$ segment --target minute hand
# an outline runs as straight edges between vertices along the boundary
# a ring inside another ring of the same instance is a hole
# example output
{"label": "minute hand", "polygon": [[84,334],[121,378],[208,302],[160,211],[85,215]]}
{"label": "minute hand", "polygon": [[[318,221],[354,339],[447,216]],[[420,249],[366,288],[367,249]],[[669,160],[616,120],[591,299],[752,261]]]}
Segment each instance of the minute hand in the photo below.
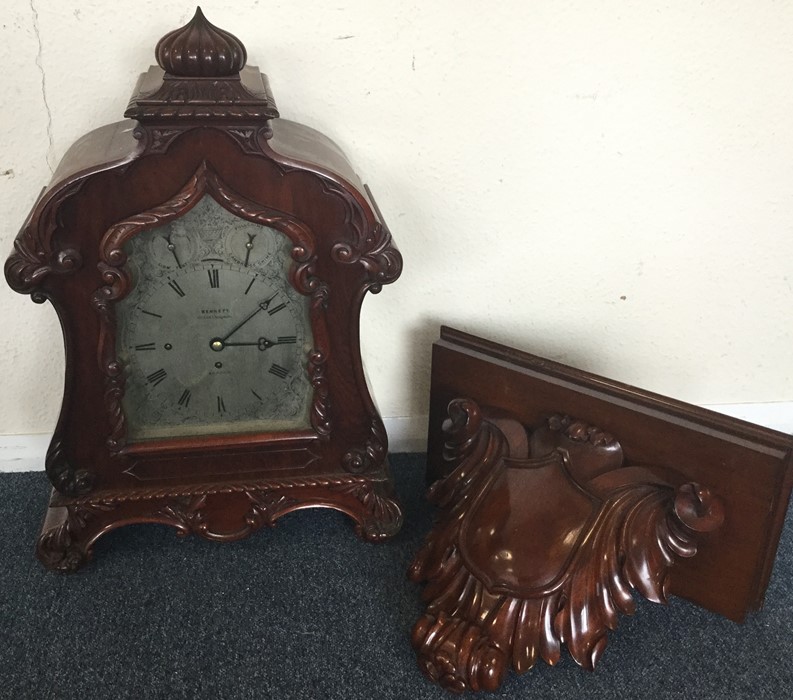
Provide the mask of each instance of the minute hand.
{"label": "minute hand", "polygon": [[268,299],[259,303],[256,309],[248,316],[230,331],[227,335],[220,339],[223,343],[262,310],[267,310],[271,302],[278,295],[276,293]]}

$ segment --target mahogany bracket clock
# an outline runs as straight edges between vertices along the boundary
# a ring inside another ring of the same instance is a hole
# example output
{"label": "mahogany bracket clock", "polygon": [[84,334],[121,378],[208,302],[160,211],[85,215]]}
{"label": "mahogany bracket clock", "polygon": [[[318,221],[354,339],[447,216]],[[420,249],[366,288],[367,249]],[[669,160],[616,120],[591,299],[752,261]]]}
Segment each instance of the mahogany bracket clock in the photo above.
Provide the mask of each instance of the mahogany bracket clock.
{"label": "mahogany bracket clock", "polygon": [[396,534],[402,520],[387,463],[387,436],[366,384],[360,353],[359,318],[363,297],[398,279],[403,263],[371,195],[338,147],[315,130],[280,118],[265,75],[246,63],[246,49],[236,37],[210,24],[198,9],[189,24],[162,37],[156,48],[157,66],[142,75],[122,121],[90,132],[70,148],[24,224],[4,269],[11,288],[55,307],[63,329],[67,362],[63,406],[45,462],[53,490],[36,552],[48,568],[70,572],[85,563],[98,536],[128,523],[163,523],[216,541],[237,540],[293,510],[317,506],[334,508],[351,516],[360,535],[374,541]]}
{"label": "mahogany bracket clock", "polygon": [[676,594],[736,621],[762,606],[793,482],[793,437],[662,397],[444,327],[433,349],[429,444],[429,499],[439,508],[436,522],[410,568],[411,579],[426,583],[423,596],[427,609],[414,626],[412,640],[421,670],[432,680],[453,691],[497,689],[509,669],[525,673],[540,660],[556,665],[565,645],[576,664],[592,670],[606,648],[608,633],[617,628],[620,616],[635,612],[635,593],[661,604]]}

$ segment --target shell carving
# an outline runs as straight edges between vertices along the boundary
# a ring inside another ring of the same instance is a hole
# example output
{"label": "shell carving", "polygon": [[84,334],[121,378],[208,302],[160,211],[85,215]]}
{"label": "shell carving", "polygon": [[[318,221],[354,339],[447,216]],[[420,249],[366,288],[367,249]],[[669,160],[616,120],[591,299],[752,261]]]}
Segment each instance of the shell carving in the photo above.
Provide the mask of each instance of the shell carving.
{"label": "shell carving", "polygon": [[232,34],[213,25],[207,20],[198,6],[195,14],[188,24],[167,34],[161,38],[155,49],[157,62],[168,74],[180,77],[221,77],[235,75],[245,66],[247,56],[245,48],[241,41]]}

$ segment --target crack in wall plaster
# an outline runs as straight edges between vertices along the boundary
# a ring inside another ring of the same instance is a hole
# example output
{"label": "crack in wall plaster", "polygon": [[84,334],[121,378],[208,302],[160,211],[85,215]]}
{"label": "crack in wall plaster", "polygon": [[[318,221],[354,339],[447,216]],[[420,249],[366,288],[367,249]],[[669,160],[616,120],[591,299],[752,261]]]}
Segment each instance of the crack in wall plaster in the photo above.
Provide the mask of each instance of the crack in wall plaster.
{"label": "crack in wall plaster", "polygon": [[39,17],[38,12],[33,0],[30,0],[29,4],[33,14],[33,29],[37,41],[38,49],[35,62],[41,75],[41,88],[43,101],[47,116],[47,124],[48,150],[46,156],[46,162],[51,174],[54,173],[54,168],[51,162],[52,155],[54,148],[54,142],[52,130],[52,117],[47,97],[45,72],[43,68],[42,60],[43,46],[39,30]]}

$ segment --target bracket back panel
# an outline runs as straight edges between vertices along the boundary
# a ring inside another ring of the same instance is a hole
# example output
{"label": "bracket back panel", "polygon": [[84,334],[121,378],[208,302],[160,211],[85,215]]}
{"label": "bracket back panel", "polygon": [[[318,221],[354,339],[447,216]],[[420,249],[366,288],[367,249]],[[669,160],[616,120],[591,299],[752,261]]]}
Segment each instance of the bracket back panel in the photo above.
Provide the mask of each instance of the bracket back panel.
{"label": "bracket back panel", "polygon": [[480,404],[506,411],[527,426],[539,426],[549,414],[564,413],[598,426],[618,438],[623,447],[627,464],[654,466],[682,479],[707,485],[724,500],[726,517],[722,530],[693,558],[673,567],[670,592],[740,623],[748,612],[762,607],[793,483],[793,437],[585,372],[445,327],[433,349],[427,476],[429,483],[445,475],[441,427],[449,401],[458,397],[470,398]]}

